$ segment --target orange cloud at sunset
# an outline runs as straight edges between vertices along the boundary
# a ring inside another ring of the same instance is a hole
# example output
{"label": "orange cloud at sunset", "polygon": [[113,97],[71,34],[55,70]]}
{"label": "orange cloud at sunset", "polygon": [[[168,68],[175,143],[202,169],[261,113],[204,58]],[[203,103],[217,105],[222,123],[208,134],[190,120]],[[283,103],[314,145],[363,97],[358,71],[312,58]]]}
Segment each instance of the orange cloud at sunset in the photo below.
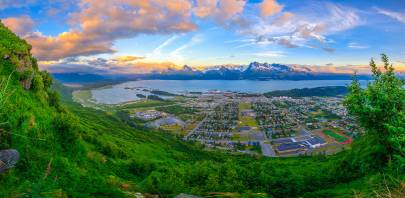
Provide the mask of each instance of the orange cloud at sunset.
{"label": "orange cloud at sunset", "polygon": [[262,17],[266,17],[279,13],[283,8],[284,7],[280,5],[274,0],[264,0],[260,7],[261,11],[261,15]]}
{"label": "orange cloud at sunset", "polygon": [[115,60],[121,62],[130,62],[142,59],[144,59],[144,57],[132,56],[120,56],[114,59]]}
{"label": "orange cloud at sunset", "polygon": [[1,21],[6,25],[6,26],[18,35],[20,36],[24,36],[25,35],[31,31],[34,25],[34,21],[28,16],[24,16],[26,15],[18,17],[13,17],[7,18]]}
{"label": "orange cloud at sunset", "polygon": [[133,73],[144,73],[157,72],[166,71],[170,68],[174,69],[178,69],[180,67],[175,64],[171,62],[143,62],[127,63],[117,62],[115,65],[113,72],[116,73],[128,74]]}
{"label": "orange cloud at sunset", "polygon": [[[119,1],[99,0],[81,0],[79,5],[80,9],[76,12],[72,13],[69,20],[72,27],[69,31],[61,33],[56,36],[47,36],[40,33],[31,33],[25,37],[33,47],[33,53],[39,60],[58,60],[66,57],[85,56],[106,53],[112,53],[116,51],[112,47],[115,40],[132,37],[142,33],[155,34],[161,34],[192,31],[198,27],[191,20],[191,3],[187,0],[173,0],[169,1],[163,0],[137,1],[123,0]],[[9,18],[4,20],[6,25],[19,34],[26,34],[32,26],[32,19],[27,16],[22,18]]]}
{"label": "orange cloud at sunset", "polygon": [[242,12],[246,3],[245,1],[225,0],[197,0],[197,4],[195,8],[194,9],[194,14],[198,17],[203,18],[207,17],[211,17],[216,21],[220,23],[224,23],[225,21]]}

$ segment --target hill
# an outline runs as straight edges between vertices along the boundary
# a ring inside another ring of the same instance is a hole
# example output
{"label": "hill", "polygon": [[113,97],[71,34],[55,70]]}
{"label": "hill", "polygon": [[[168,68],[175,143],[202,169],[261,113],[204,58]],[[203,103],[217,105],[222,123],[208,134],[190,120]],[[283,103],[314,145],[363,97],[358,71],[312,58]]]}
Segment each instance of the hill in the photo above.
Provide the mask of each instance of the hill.
{"label": "hill", "polygon": [[347,87],[343,86],[330,86],[326,87],[306,88],[301,89],[281,90],[274,91],[268,92],[264,94],[266,97],[277,97],[281,96],[296,97],[309,97],[313,96],[326,97],[332,97],[344,95],[348,93],[348,91]]}
{"label": "hill", "polygon": [[[281,159],[259,158],[242,155],[231,155],[217,151],[207,151],[199,145],[183,141],[176,137],[160,131],[131,127],[116,116],[92,109],[82,107],[66,98],[61,102],[57,93],[51,86],[53,79],[47,72],[39,71],[36,61],[30,54],[30,46],[11,32],[0,23],[0,77],[4,83],[0,84],[0,124],[0,149],[15,148],[20,152],[21,158],[16,167],[0,175],[0,197],[134,197],[137,192],[155,194],[165,197],[172,197],[180,193],[210,196],[258,196],[281,197],[324,197],[361,196],[368,197],[377,193],[387,193],[386,187],[396,190],[398,182],[385,182],[383,178],[398,178],[374,164],[364,163],[361,159],[368,156],[370,147],[344,152],[334,156],[313,156]],[[55,86],[66,96],[70,92],[58,84]],[[353,148],[364,148],[354,144]],[[366,143],[359,141],[359,145]]]}

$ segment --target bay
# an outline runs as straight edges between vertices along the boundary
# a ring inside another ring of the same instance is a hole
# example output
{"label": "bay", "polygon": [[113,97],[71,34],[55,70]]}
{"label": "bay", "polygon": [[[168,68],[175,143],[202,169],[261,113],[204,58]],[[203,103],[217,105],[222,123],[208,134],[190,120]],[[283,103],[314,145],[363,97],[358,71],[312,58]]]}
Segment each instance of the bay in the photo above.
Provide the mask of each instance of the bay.
{"label": "bay", "polygon": [[[346,86],[351,83],[351,80],[303,80],[299,81],[281,80],[258,81],[252,80],[141,80],[139,81],[131,81],[111,86],[104,88],[100,88],[91,90],[92,95],[92,99],[98,103],[109,104],[116,104],[141,99],[136,96],[139,94],[148,95],[147,90],[158,90],[178,94],[189,92],[205,92],[214,90],[225,91],[251,93],[263,93],[276,90],[288,90],[298,88],[309,88],[331,86]],[[361,85],[365,86],[368,81],[360,81]]]}

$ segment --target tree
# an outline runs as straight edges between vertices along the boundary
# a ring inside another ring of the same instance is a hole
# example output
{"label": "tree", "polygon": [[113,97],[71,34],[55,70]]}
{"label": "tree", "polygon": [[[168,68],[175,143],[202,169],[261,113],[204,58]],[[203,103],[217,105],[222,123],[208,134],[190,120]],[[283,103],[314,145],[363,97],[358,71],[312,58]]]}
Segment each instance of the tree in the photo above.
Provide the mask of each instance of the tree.
{"label": "tree", "polygon": [[345,104],[350,114],[354,116],[366,132],[366,136],[370,141],[379,144],[374,146],[381,146],[384,158],[383,161],[401,172],[405,171],[405,160],[404,156],[405,150],[405,116],[404,112],[405,104],[405,98],[404,81],[395,76],[393,65],[389,63],[388,57],[384,53],[381,56],[384,67],[383,72],[379,69],[372,58],[370,64],[373,76],[373,80],[364,90],[360,86],[359,81],[355,78],[349,88],[350,93],[345,100]]}

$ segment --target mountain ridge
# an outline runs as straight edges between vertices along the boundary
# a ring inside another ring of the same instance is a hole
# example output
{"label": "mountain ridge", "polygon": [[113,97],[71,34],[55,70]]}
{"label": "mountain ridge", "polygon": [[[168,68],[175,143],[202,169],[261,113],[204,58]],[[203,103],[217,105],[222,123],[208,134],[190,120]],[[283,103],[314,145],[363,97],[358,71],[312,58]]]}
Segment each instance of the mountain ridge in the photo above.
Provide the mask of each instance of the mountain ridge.
{"label": "mountain ridge", "polygon": [[[234,65],[230,66],[226,65],[220,65],[200,70],[194,68],[186,65],[180,68],[169,68],[165,71],[155,71],[150,73],[136,74],[110,74],[78,73],[54,73],[53,76],[57,79],[64,83],[70,83],[74,82],[79,83],[85,83],[89,81],[89,78],[98,81],[108,81],[112,79],[120,79],[121,81],[142,80],[351,80],[354,74],[319,72],[315,72],[307,67],[300,67],[276,63],[260,63],[255,61],[246,66],[242,65]],[[367,80],[371,78],[371,75],[361,74],[358,75],[359,79]]]}

